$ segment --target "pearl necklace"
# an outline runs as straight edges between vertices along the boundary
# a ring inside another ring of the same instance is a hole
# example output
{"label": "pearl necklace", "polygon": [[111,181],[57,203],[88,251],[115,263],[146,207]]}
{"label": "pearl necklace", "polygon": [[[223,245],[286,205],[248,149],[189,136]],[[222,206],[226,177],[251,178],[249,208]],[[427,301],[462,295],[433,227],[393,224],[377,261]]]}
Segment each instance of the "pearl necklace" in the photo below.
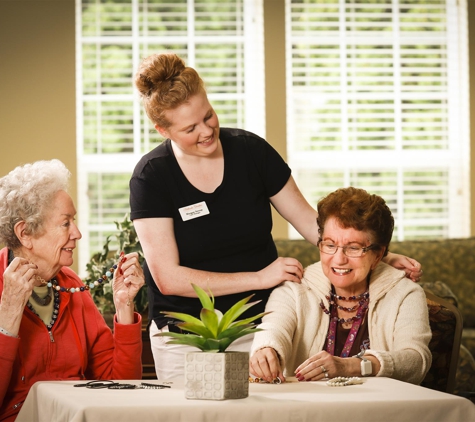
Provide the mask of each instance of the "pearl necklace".
{"label": "pearl necklace", "polygon": [[326,384],[332,387],[346,386],[351,385],[362,384],[363,380],[361,378],[357,377],[336,377],[330,380]]}

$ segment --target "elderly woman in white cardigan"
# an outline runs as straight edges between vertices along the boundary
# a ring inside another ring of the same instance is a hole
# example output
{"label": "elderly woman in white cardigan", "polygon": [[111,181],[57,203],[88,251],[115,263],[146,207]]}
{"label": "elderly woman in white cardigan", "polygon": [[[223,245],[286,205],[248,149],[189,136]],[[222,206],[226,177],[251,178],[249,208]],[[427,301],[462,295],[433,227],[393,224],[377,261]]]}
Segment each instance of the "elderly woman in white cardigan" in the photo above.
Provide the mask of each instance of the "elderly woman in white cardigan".
{"label": "elderly woman in white cardigan", "polygon": [[319,247],[322,261],[307,267],[301,284],[287,282],[273,291],[265,309],[271,313],[264,317],[260,327],[263,331],[256,333],[251,352],[250,370],[253,375],[269,382],[279,377],[284,382],[286,376],[296,376],[299,381],[325,380],[333,377],[383,376],[418,384],[422,381],[431,364],[431,354],[428,347],[431,336],[425,295],[421,287],[406,278],[404,272],[384,264],[381,260],[387,253],[394,226],[394,220],[384,200],[361,189],[351,187],[337,190],[318,202]]}

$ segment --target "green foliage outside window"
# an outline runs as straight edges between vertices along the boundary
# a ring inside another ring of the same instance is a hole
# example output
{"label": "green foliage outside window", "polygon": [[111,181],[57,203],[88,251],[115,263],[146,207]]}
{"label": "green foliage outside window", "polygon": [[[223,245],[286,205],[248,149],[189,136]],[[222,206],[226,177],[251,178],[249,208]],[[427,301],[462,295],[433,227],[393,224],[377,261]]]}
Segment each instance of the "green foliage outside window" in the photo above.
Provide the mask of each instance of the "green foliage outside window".
{"label": "green foliage outside window", "polygon": [[[96,282],[101,279],[105,280],[90,291],[96,305],[102,314],[115,313],[115,308],[113,300],[112,287],[111,281],[103,278],[113,265],[118,262],[121,250],[126,254],[134,252],[138,253],[141,265],[144,259],[141,246],[132,222],[127,213],[123,221],[115,222],[117,229],[117,233],[108,236],[101,252],[94,254],[86,265],[87,271],[87,276],[83,279],[84,283],[88,285]],[[147,289],[145,284],[140,290],[135,298],[135,305],[137,312],[142,314],[146,311],[148,306]],[[110,250],[110,244],[114,237],[118,244],[117,252]]]}

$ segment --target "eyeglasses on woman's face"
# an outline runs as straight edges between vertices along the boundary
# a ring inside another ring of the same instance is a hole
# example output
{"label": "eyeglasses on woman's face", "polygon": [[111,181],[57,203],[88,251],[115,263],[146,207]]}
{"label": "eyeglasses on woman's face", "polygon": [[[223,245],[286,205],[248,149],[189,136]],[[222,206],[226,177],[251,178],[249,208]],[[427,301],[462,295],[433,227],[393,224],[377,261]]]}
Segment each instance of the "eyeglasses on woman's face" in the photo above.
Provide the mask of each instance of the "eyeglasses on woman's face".
{"label": "eyeglasses on woman's face", "polygon": [[355,244],[340,246],[336,245],[331,242],[327,241],[320,241],[318,244],[319,250],[323,253],[331,255],[335,255],[337,251],[340,247],[346,256],[354,258],[357,257],[361,257],[369,250],[377,248],[377,245],[372,244],[366,247],[362,247]]}

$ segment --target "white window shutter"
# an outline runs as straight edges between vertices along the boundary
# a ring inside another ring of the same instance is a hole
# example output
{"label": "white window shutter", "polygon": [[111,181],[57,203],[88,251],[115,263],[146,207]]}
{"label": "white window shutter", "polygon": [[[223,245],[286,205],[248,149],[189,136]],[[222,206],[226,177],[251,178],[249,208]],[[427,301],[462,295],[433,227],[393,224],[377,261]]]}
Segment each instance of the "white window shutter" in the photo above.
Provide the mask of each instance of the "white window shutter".
{"label": "white window shutter", "polygon": [[[396,221],[395,240],[423,238],[465,237],[470,234],[469,191],[469,157],[467,6],[465,1],[445,0],[286,0],[288,158],[298,184],[309,201],[315,206],[320,198],[339,187],[353,185],[384,196],[391,208]],[[291,237],[299,237],[291,227]]]}

